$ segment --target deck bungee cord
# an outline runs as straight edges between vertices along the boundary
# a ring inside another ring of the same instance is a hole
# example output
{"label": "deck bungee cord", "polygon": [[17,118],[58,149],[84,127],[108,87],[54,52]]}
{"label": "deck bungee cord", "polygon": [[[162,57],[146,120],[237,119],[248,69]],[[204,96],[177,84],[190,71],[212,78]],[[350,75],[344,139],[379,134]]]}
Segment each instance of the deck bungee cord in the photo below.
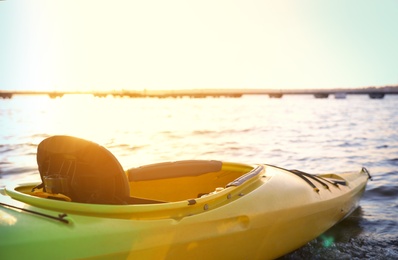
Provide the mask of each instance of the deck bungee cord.
{"label": "deck bungee cord", "polygon": [[[345,185],[347,185],[346,181],[342,180],[330,180],[325,178],[318,175],[311,174],[298,170],[295,169],[291,170],[269,164],[265,164],[263,165],[274,167],[292,173],[300,178],[313,188],[314,191],[319,192],[319,187],[318,189],[311,180],[313,180],[319,183],[324,187],[329,190],[329,186],[324,182],[326,182],[335,186],[335,187],[339,187],[339,185],[347,186]],[[362,167],[361,171],[367,174],[369,179],[371,180],[372,178],[368,170],[364,167]]]}
{"label": "deck bungee cord", "polygon": [[0,205],[4,207],[12,209],[26,212],[44,217],[45,217],[59,221],[64,223],[69,224],[69,220],[65,219],[66,216],[67,218],[67,214],[65,213],[61,213],[56,216],[51,215],[27,209],[15,206],[0,202]]}

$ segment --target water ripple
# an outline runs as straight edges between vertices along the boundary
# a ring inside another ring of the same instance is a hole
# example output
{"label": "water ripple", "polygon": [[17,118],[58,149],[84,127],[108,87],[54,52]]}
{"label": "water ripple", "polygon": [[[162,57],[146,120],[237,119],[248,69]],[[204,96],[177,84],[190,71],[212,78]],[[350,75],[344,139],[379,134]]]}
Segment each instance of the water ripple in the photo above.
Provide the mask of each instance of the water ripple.
{"label": "water ripple", "polygon": [[374,102],[363,96],[350,96],[345,100],[324,99],[320,100],[305,96],[288,96],[278,100],[272,100],[262,96],[245,96],[239,99],[112,99],[97,99],[89,97],[66,97],[55,100],[47,98],[30,97],[16,98],[8,101],[0,100],[0,186],[11,180],[19,181],[38,177],[36,161],[37,146],[44,138],[57,134],[73,135],[97,142],[109,149],[118,159],[124,168],[159,162],[186,159],[213,159],[251,163],[269,163],[292,169],[298,169],[312,173],[355,171],[364,166],[371,172],[374,180],[369,182],[358,212],[306,246],[290,255],[285,259],[398,259],[397,249],[398,179],[398,116],[397,95]]}

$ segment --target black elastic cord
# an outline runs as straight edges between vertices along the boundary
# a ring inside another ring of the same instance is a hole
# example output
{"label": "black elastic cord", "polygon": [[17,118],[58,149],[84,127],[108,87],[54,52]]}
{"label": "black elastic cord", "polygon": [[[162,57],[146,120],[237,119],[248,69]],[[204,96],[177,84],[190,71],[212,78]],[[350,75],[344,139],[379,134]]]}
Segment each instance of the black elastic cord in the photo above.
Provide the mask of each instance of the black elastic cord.
{"label": "black elastic cord", "polygon": [[291,170],[291,172],[296,172],[303,175],[316,181],[323,185],[325,188],[329,189],[329,186],[327,184],[320,180],[321,179],[325,181],[325,180],[318,176],[313,175],[297,170]]}
{"label": "black elastic cord", "polygon": [[[290,170],[280,167],[268,164],[265,164],[265,165],[280,169],[294,174],[299,177],[303,180],[315,190],[313,191],[319,192],[319,189],[308,179],[304,176],[303,172],[296,170]],[[318,179],[317,181],[319,181]]]}
{"label": "black elastic cord", "polygon": [[319,189],[308,179],[299,171],[293,170],[287,170],[287,171],[292,173],[304,180],[307,184],[308,184],[317,192],[319,192]]}
{"label": "black elastic cord", "polygon": [[31,192],[34,192],[36,189],[40,189],[44,188],[44,183],[43,182],[41,183],[33,188],[32,188]]}
{"label": "black elastic cord", "polygon": [[368,168],[362,167],[362,171],[366,173],[368,175],[368,179],[372,180],[372,176],[371,176],[369,171],[366,169]]}
{"label": "black elastic cord", "polygon": [[[326,182],[335,186],[336,188],[337,186],[338,188],[339,184],[341,185],[345,185],[345,184],[339,183],[335,181],[326,179],[325,178],[318,175],[313,175],[320,179]],[[345,181],[343,182],[345,183]]]}
{"label": "black elastic cord", "polygon": [[23,211],[38,215],[52,219],[68,224],[70,222],[66,219],[64,218],[68,215],[66,213],[62,213],[57,216],[54,216],[50,215],[35,211],[29,210],[24,208],[18,207],[4,203],[0,202],[0,206],[1,205],[5,207],[6,207]]}

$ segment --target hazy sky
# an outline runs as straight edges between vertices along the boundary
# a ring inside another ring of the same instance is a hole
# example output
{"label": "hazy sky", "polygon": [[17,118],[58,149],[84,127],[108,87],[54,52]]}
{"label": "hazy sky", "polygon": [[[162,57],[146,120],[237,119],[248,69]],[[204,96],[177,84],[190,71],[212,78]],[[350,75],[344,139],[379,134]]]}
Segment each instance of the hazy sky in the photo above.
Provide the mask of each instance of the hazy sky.
{"label": "hazy sky", "polygon": [[398,84],[398,0],[393,0],[252,0],[194,0],[172,0],[112,1],[70,0],[66,1],[48,0],[0,0],[0,89],[39,90],[144,89],[217,88],[335,88],[393,85]]}

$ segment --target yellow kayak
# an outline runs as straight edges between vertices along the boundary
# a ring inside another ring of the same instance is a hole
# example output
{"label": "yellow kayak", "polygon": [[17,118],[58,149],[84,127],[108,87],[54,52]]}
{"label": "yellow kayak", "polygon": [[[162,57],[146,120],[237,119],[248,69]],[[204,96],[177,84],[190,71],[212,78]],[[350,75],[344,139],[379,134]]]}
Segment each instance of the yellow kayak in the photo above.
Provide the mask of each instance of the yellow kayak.
{"label": "yellow kayak", "polygon": [[346,217],[357,207],[370,175],[365,168],[358,172],[312,175],[296,170],[287,170],[279,167],[263,164],[254,165],[216,161],[194,160],[170,162],[148,165],[124,171],[114,156],[105,148],[94,143],[70,136],[54,136],[44,140],[38,147],[37,159],[42,183],[22,184],[6,187],[0,191],[0,232],[3,237],[0,241],[0,259],[24,259],[28,258],[55,259],[95,258],[106,259],[273,259],[284,255],[306,244]]}

